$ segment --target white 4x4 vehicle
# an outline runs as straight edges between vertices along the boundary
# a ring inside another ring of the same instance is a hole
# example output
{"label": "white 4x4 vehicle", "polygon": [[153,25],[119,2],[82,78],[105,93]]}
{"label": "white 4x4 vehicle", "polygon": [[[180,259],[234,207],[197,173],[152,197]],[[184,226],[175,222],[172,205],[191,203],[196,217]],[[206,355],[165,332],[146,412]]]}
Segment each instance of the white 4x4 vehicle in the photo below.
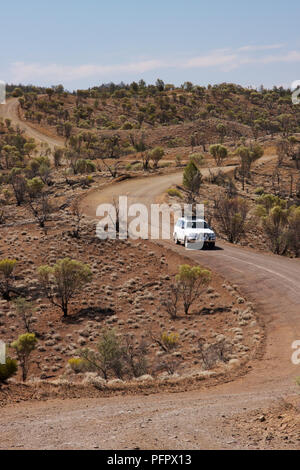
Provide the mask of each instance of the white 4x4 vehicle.
{"label": "white 4x4 vehicle", "polygon": [[173,237],[176,244],[184,243],[185,247],[189,247],[189,243],[190,244],[194,243],[200,247],[206,246],[210,248],[215,248],[216,237],[215,232],[210,228],[208,224],[204,219],[188,218],[179,218],[176,223],[174,228]]}

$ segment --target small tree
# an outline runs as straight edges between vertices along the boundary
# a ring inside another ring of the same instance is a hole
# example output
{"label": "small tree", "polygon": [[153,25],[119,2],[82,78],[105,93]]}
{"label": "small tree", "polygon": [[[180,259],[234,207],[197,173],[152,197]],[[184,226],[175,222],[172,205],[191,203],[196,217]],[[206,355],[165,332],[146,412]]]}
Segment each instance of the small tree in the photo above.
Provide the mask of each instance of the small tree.
{"label": "small tree", "polygon": [[5,300],[10,300],[10,292],[12,291],[13,287],[12,288],[12,283],[14,279],[14,272],[17,262],[16,260],[7,259],[7,258],[0,261],[0,288],[2,295]]}
{"label": "small tree", "polygon": [[123,378],[123,369],[124,365],[123,361],[124,349],[122,347],[114,329],[110,330],[106,330],[102,333],[101,338],[97,346],[98,351],[97,352],[87,349],[80,352],[81,358],[87,361],[89,369],[93,369],[102,374],[104,379],[107,380],[111,371],[119,378]]}
{"label": "small tree", "polygon": [[227,158],[228,154],[227,148],[225,146],[218,144],[214,144],[216,145],[211,145],[209,150],[215,161],[217,166],[221,166],[221,165],[226,158]]}
{"label": "small tree", "polygon": [[72,129],[73,127],[71,122],[67,121],[68,122],[65,122],[63,126],[64,128],[64,134],[67,140],[68,139],[69,139],[71,135],[72,131]]}
{"label": "small tree", "polygon": [[152,160],[154,168],[156,169],[158,166],[159,161],[163,158],[164,154],[164,151],[162,147],[157,147],[155,148],[149,152],[150,154],[150,159]]}
{"label": "small tree", "polygon": [[272,252],[276,254],[283,254],[286,252],[288,244],[288,211],[279,206],[274,206],[270,211],[268,215],[262,218],[262,224],[266,235],[269,241]]}
{"label": "small tree", "polygon": [[37,343],[37,340],[34,333],[26,333],[19,336],[17,340],[10,345],[16,350],[17,358],[19,362],[22,369],[22,380],[25,382],[28,376],[30,365],[30,357],[35,348]]}
{"label": "small tree", "polygon": [[289,136],[290,133],[294,123],[294,116],[290,114],[282,114],[277,117],[280,124],[283,137],[285,137]]}
{"label": "small tree", "polygon": [[285,200],[280,198],[281,197],[271,194],[263,194],[258,198],[257,203],[257,207],[256,212],[258,216],[263,217],[267,215],[269,215],[270,212],[273,207],[277,206],[283,209],[286,209],[287,204]]}
{"label": "small tree", "polygon": [[163,80],[158,78],[156,81],[155,85],[159,91],[164,91],[165,85]]}
{"label": "small tree", "polygon": [[225,125],[221,123],[219,123],[216,127],[216,129],[220,137],[221,144],[222,143],[224,142],[225,135],[226,137],[227,130]]}
{"label": "small tree", "polygon": [[54,89],[49,87],[49,88],[46,89],[46,92],[48,96],[49,100],[51,100],[52,96],[53,96],[55,91],[54,90]]}
{"label": "small tree", "polygon": [[54,165],[57,170],[61,165],[61,162],[63,158],[65,150],[62,148],[55,148],[54,151],[53,155],[54,159]]}
{"label": "small tree", "polygon": [[52,267],[45,265],[38,268],[38,273],[42,289],[51,303],[61,309],[64,317],[67,317],[69,304],[70,300],[83,289],[85,285],[91,281],[92,274],[89,266],[78,261],[65,258],[60,260]]}
{"label": "small tree", "polygon": [[183,185],[187,191],[188,193],[188,202],[193,203],[195,202],[195,200],[199,193],[200,187],[202,183],[202,175],[197,166],[193,160],[191,160],[187,165],[184,171],[183,178]]}
{"label": "small tree", "polygon": [[215,200],[215,218],[219,221],[222,230],[225,234],[227,238],[230,243],[237,243],[245,232],[247,215],[248,215],[249,209],[248,205],[246,201],[242,199],[237,197],[231,198],[223,198],[225,197]]}
{"label": "small tree", "polygon": [[14,304],[17,315],[22,319],[24,326],[25,330],[29,333],[31,333],[31,327],[33,322],[33,318],[34,308],[32,302],[27,301],[25,298],[19,297],[14,300]]}
{"label": "small tree", "polygon": [[207,270],[200,268],[199,266],[181,265],[179,268],[179,272],[176,278],[179,288],[180,293],[183,300],[184,310],[185,314],[187,315],[192,304],[198,299],[205,289],[209,283],[211,278],[211,273]]}
{"label": "small tree", "polygon": [[249,147],[243,146],[239,147],[236,152],[240,159],[239,173],[242,178],[242,186],[244,191],[245,185],[245,179],[251,177],[251,169],[252,165],[257,159],[261,158],[264,152],[263,148],[257,144]]}
{"label": "small tree", "polygon": [[41,178],[39,177],[35,177],[26,181],[26,188],[30,199],[33,199],[41,195],[44,184]]}
{"label": "small tree", "polygon": [[30,157],[30,154],[36,149],[36,145],[34,141],[30,141],[25,143],[23,149],[24,147],[24,151],[27,156]]}
{"label": "small tree", "polygon": [[[288,246],[289,236],[291,236],[290,240],[297,241],[297,234],[295,239],[291,230],[290,234],[288,225],[289,221],[289,211],[286,207],[286,201],[278,197],[271,194],[265,194],[258,199],[258,205],[255,213],[262,219],[262,226],[269,241],[270,247],[273,252],[277,254],[284,254],[286,251]],[[291,226],[293,226],[293,219],[291,216]],[[296,226],[297,229],[297,221],[295,218]]]}
{"label": "small tree", "polygon": [[194,153],[189,156],[190,161],[193,161],[198,167],[203,165],[205,159],[203,154],[199,153]]}

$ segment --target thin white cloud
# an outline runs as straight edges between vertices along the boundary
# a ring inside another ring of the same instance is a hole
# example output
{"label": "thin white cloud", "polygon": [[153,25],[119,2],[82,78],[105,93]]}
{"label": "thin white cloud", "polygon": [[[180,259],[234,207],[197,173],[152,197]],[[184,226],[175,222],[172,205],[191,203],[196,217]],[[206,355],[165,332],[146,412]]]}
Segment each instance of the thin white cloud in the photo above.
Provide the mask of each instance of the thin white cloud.
{"label": "thin white cloud", "polygon": [[271,45],[250,45],[244,46],[238,49],[239,52],[246,52],[272,50],[276,49],[280,49],[284,47],[284,44],[273,44]]}
{"label": "thin white cloud", "polygon": [[27,64],[23,62],[17,62],[12,64],[11,69],[11,81],[17,83],[42,80],[46,80],[48,83],[53,82],[64,82],[92,77],[108,77],[117,73],[132,74],[136,73],[141,74],[148,71],[157,70],[165,68],[200,68],[224,66],[232,68],[236,66],[236,62],[238,58],[235,54],[225,54],[219,51],[215,51],[210,54],[191,58],[187,60],[176,60],[172,61],[150,60],[125,64],[105,65],[88,64],[75,66],[67,66],[56,64],[43,64],[35,63]]}
{"label": "thin white cloud", "polygon": [[27,64],[20,62],[13,63],[11,69],[12,79],[15,83],[20,82],[24,82],[29,80],[44,79],[48,81],[68,81],[76,79],[81,79],[96,76],[103,76],[115,73],[143,73],[153,69],[157,69],[163,66],[163,62],[156,60],[150,60],[146,61],[136,62],[126,64],[106,65],[102,65],[88,64],[76,66],[67,66],[55,64],[46,65],[37,63]]}
{"label": "thin white cloud", "polygon": [[300,52],[296,51],[291,51],[287,53],[279,55],[270,55],[262,57],[256,58],[258,57],[241,57],[240,60],[240,64],[242,65],[249,64],[253,64],[257,63],[258,64],[285,63],[295,63],[300,62]]}
{"label": "thin white cloud", "polygon": [[146,72],[155,70],[159,71],[166,68],[182,69],[203,68],[207,68],[214,67],[226,72],[236,68],[251,64],[294,63],[300,62],[300,51],[293,50],[282,53],[256,56],[250,53],[255,50],[280,49],[283,45],[277,44],[266,46],[245,46],[235,51],[227,49],[219,50],[215,50],[203,55],[196,56],[185,59],[169,59],[164,61],[155,59],[137,61],[124,64],[113,64],[109,65],[93,64],[86,64],[70,66],[55,64],[47,64],[16,62],[11,65],[10,76],[10,81],[16,83],[60,83],[71,82],[71,81],[90,78],[97,79],[104,78],[111,79],[117,75],[136,74],[140,75]]}
{"label": "thin white cloud", "polygon": [[291,51],[284,55],[275,56],[275,55],[266,57],[261,59],[261,62],[265,64],[272,63],[280,62],[283,63],[287,62],[288,63],[299,62],[300,60],[300,52],[298,51]]}
{"label": "thin white cloud", "polygon": [[222,52],[217,52],[209,55],[199,56],[191,58],[186,63],[182,64],[183,67],[188,68],[195,68],[210,67],[221,66],[225,65],[234,64],[239,57],[235,54],[222,54]]}

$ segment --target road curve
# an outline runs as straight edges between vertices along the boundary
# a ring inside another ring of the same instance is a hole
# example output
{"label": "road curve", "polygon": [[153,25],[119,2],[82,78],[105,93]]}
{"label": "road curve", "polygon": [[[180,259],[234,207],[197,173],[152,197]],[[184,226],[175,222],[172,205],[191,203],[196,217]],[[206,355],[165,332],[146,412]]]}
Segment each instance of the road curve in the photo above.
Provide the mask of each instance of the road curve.
{"label": "road curve", "polygon": [[[238,285],[247,298],[254,302],[266,325],[267,334],[266,353],[260,361],[254,361],[255,367],[246,375],[233,382],[223,384],[207,390],[191,391],[176,394],[164,393],[147,396],[132,396],[74,400],[55,400],[50,402],[21,404],[7,407],[0,414],[0,434],[5,437],[0,441],[0,449],[17,447],[30,449],[133,449],[137,447],[144,449],[244,449],[246,444],[241,444],[238,437],[229,435],[223,424],[224,417],[229,418],[253,410],[266,407],[295,391],[294,378],[300,374],[291,361],[291,343],[300,337],[300,260],[292,260],[269,254],[262,254],[249,249],[233,246],[226,243],[218,243],[219,250],[211,251],[189,251],[168,241],[159,241],[169,249],[175,250],[220,273],[228,280]],[[170,185],[179,181],[180,174],[173,174],[126,181],[89,194],[83,201],[86,213],[94,217],[97,205],[119,195],[128,195],[132,201],[152,202],[156,200]]]}
{"label": "road curve", "polygon": [[[265,389],[270,383],[278,385],[292,383],[293,378],[297,373],[297,368],[291,362],[292,344],[295,340],[300,339],[300,260],[286,258],[267,253],[261,253],[248,248],[236,246],[223,242],[218,242],[218,249],[211,251],[190,251],[181,246],[177,246],[171,241],[161,239],[160,243],[173,250],[182,253],[203,265],[221,274],[229,281],[237,285],[247,298],[255,303],[267,327],[267,345],[265,357],[253,372],[249,374],[243,380],[246,390],[252,383],[257,384]],[[173,184],[178,184],[182,179],[182,173],[177,173],[124,181],[101,190],[92,192],[82,201],[82,205],[87,215],[95,217],[97,206],[103,202],[108,202],[120,195],[127,195],[129,203],[134,202],[142,202],[148,205],[152,202],[156,202],[162,194]],[[270,375],[266,380],[266,369]]]}
{"label": "road curve", "polygon": [[45,133],[41,132],[25,121],[21,120],[19,113],[19,103],[17,98],[9,98],[6,102],[6,104],[0,104],[0,117],[11,119],[12,123],[16,126],[25,131],[26,135],[33,138],[38,142],[46,143],[52,148],[57,147],[64,146],[64,142],[62,138],[50,136]]}
{"label": "road curve", "polygon": [[[189,391],[177,394],[165,393],[147,396],[132,396],[85,400],[71,400],[21,404],[7,407],[0,413],[0,448],[53,449],[131,449],[138,447],[145,449],[234,449],[241,448],[238,438],[233,438],[224,432],[222,422],[224,415],[228,418],[247,411],[270,405],[274,401],[295,391],[294,379],[300,372],[291,361],[292,343],[300,337],[300,260],[292,260],[270,254],[263,254],[256,251],[219,242],[216,251],[188,251],[168,241],[158,241],[168,249],[175,250],[224,276],[229,281],[238,285],[244,295],[255,304],[266,325],[267,336],[266,351],[263,357],[248,374],[230,383],[223,384],[206,391]],[[125,181],[90,194],[82,201],[86,214],[94,217],[99,203],[111,201],[113,196],[128,195],[130,201],[137,201],[146,203],[155,202],[169,186],[180,182],[182,177],[180,173]],[[15,124],[20,120],[15,118],[15,103],[11,115]],[[44,141],[45,136],[36,138]],[[26,126],[28,133],[33,130]]]}

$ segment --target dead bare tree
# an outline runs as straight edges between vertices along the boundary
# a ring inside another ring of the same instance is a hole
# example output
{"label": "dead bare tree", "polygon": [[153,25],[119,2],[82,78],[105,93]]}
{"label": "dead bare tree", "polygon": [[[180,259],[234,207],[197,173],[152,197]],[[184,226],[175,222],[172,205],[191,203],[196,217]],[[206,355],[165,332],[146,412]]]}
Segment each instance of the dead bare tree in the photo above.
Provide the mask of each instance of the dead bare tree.
{"label": "dead bare tree", "polygon": [[141,340],[136,346],[134,343],[132,336],[128,335],[125,338],[124,355],[124,359],[128,366],[130,374],[135,377],[138,377],[147,373],[148,369],[147,361],[146,359],[148,351],[148,346],[149,346],[145,340]]}
{"label": "dead bare tree", "polygon": [[46,192],[42,192],[40,196],[40,197],[32,199],[32,198],[29,199],[27,204],[33,215],[41,228],[45,228],[45,222],[49,220],[49,214],[51,213],[52,209],[51,205],[50,204],[48,195]]}
{"label": "dead bare tree", "polygon": [[151,156],[149,152],[142,152],[141,156],[143,168],[146,172],[149,168],[150,156]]}
{"label": "dead bare tree", "polygon": [[79,200],[77,197],[73,202],[71,206],[71,213],[73,217],[74,228],[71,234],[74,238],[78,238],[80,237],[81,225],[81,221],[83,217],[83,212],[80,205]]}
{"label": "dead bare tree", "polygon": [[246,229],[246,221],[249,210],[249,207],[246,200],[237,197],[233,198],[228,198],[220,197],[217,199],[215,199],[215,208],[214,215],[216,219],[220,223],[222,230],[225,234],[227,238],[230,243],[237,243],[241,238],[244,234]]}
{"label": "dead bare tree", "polygon": [[230,354],[232,350],[232,345],[224,339],[220,341],[207,345],[205,339],[200,338],[198,342],[198,348],[199,354],[203,362],[205,369],[211,369],[219,361],[225,363],[229,361]]}
{"label": "dead bare tree", "polygon": [[169,375],[173,375],[178,369],[180,365],[180,361],[176,358],[169,354],[165,354],[167,355],[164,355],[163,359],[159,361],[159,362],[155,369],[155,372],[159,372],[166,371]]}
{"label": "dead bare tree", "polygon": [[171,285],[166,295],[166,296],[161,299],[161,304],[165,309],[169,315],[171,319],[175,319],[177,318],[177,314],[178,306],[180,295],[180,289],[178,283],[174,283],[176,284]]}
{"label": "dead bare tree", "polygon": [[106,168],[109,172],[113,178],[117,178],[118,177],[118,173],[119,167],[121,163],[120,161],[114,162],[114,163],[109,165],[105,160],[105,158],[102,158],[101,160],[104,164]]}
{"label": "dead bare tree", "polygon": [[165,344],[164,344],[162,340],[153,333],[151,327],[149,330],[148,328],[147,336],[154,342],[166,353],[170,352],[169,351]]}

